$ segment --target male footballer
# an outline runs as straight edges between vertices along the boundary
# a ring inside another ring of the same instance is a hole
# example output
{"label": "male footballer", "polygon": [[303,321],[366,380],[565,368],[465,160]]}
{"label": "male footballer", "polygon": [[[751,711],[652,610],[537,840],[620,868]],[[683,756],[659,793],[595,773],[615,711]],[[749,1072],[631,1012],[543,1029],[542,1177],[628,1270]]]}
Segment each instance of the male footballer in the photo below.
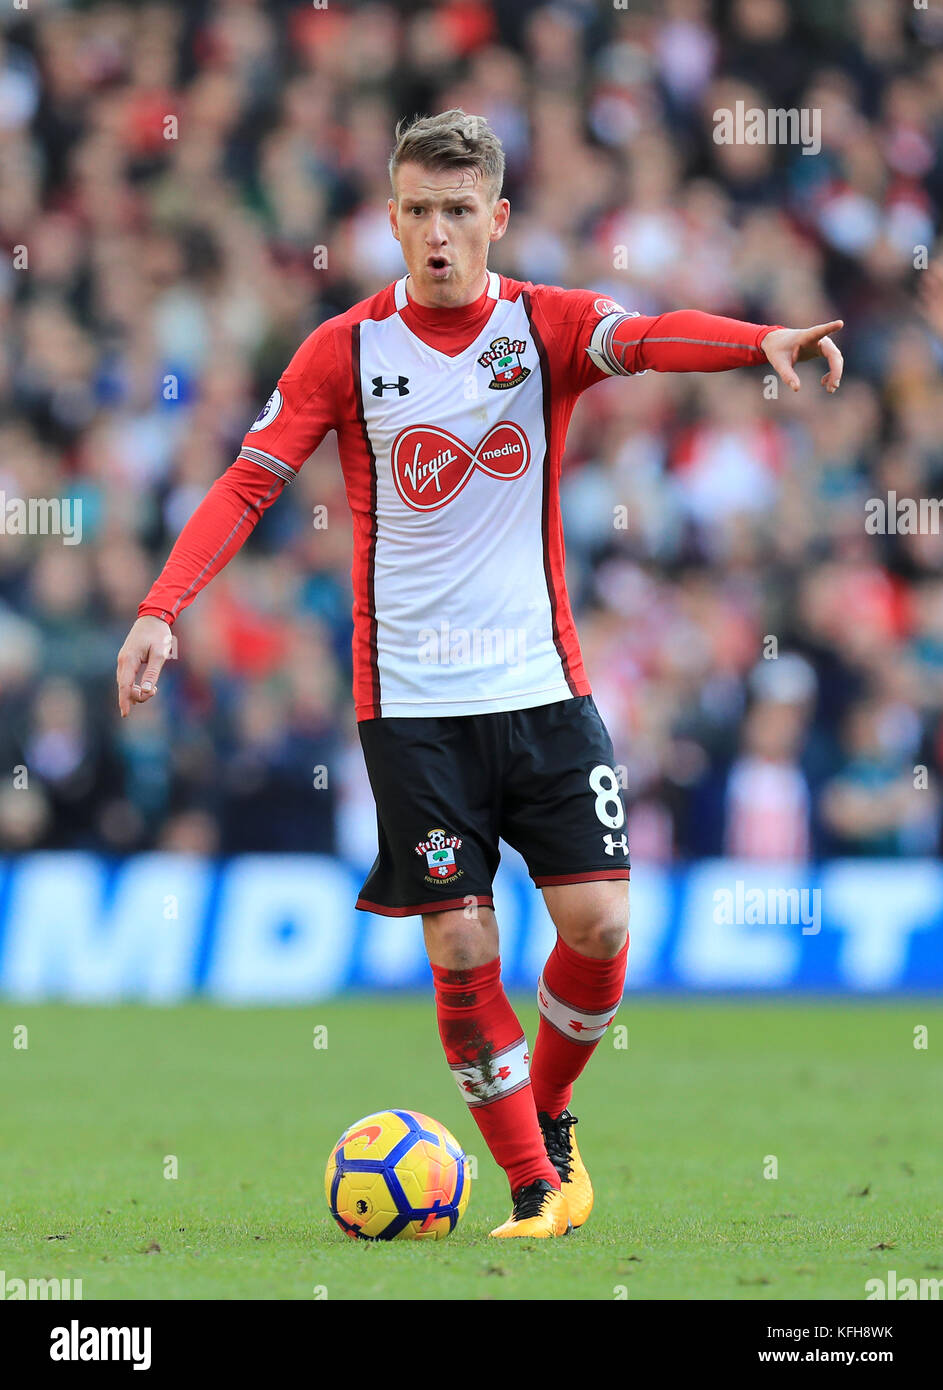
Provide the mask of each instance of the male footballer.
{"label": "male footballer", "polygon": [[[493,1237],[554,1237],[585,1223],[594,1195],[572,1131],[571,1090],[616,1014],[623,991],[628,943],[629,848],[611,740],[593,701],[565,586],[559,483],[568,422],[580,393],[606,378],[655,371],[718,371],[769,362],[788,386],[799,389],[796,362],[823,356],[827,391],[838,388],[843,358],[829,336],[841,320],[801,330],[743,322],[692,310],[640,317],[597,293],[515,281],[487,269],[489,247],[506,233],[511,208],[502,193],[504,152],[486,120],[455,109],[397,127],[388,215],[408,273],[313,331],[296,351],[233,461],[186,523],[119,654],[117,672],[121,716],[155,696],[174,621],[234,554],[330,430],[335,430],[353,524],[353,691],[360,738],[377,809],[379,850],[356,907],[396,917],[420,915],[434,981],[439,1033],[451,1070],[491,1153],[510,1181],[512,1212]],[[537,985],[539,1026],[532,1054],[503,988],[492,890],[501,837],[520,852],[556,926],[557,939]],[[469,635],[464,658],[429,661],[428,635],[448,630]]]}

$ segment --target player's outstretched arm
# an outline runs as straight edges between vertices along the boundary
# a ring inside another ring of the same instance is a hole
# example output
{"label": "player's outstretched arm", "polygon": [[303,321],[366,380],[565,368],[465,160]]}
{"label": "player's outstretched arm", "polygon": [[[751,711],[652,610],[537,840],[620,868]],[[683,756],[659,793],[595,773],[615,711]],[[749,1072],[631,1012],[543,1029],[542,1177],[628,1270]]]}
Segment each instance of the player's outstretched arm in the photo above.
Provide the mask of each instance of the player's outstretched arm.
{"label": "player's outstretched arm", "polygon": [[841,329],[844,321],[837,320],[803,329],[775,328],[762,339],[760,345],[767,358],[785,384],[795,391],[800,390],[800,380],[794,369],[795,362],[822,356],[829,367],[820,382],[832,394],[840,384],[843,368],[843,355],[828,335]]}
{"label": "player's outstretched arm", "polygon": [[173,639],[170,625],[157,617],[148,615],[138,618],[132,627],[118,655],[117,666],[118,701],[120,714],[124,718],[130,714],[132,705],[147,702],[157,691],[157,681],[164,663],[170,654]]}
{"label": "player's outstretched arm", "polygon": [[796,362],[824,356],[829,369],[821,382],[830,393],[838,388],[844,359],[829,335],[844,326],[840,319],[804,329],[758,324],[688,309],[670,311],[652,317],[615,312],[599,318],[586,351],[597,368],[610,375],[629,375],[652,369],[661,372],[715,372],[770,362],[784,382],[796,391],[801,385],[794,369]]}

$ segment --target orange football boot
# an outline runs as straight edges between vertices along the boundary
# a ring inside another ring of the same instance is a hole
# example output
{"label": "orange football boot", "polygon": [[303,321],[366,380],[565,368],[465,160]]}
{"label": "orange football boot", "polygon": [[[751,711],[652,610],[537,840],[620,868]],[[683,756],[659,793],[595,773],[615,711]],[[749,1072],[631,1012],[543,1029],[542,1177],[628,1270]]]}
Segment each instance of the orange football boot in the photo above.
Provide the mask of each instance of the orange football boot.
{"label": "orange football boot", "polygon": [[569,1233],[570,1227],[566,1200],[560,1190],[554,1188],[543,1178],[521,1187],[514,1195],[512,1214],[506,1222],[490,1232],[491,1236],[499,1238],[531,1237],[542,1238],[561,1236]]}
{"label": "orange football boot", "polygon": [[571,1225],[575,1228],[581,1226],[589,1216],[593,1206],[593,1189],[588,1173],[580,1155],[572,1128],[579,1121],[565,1109],[558,1118],[553,1120],[547,1112],[539,1112],[538,1117],[548,1157],[556,1169],[561,1180],[561,1189],[566,1199]]}

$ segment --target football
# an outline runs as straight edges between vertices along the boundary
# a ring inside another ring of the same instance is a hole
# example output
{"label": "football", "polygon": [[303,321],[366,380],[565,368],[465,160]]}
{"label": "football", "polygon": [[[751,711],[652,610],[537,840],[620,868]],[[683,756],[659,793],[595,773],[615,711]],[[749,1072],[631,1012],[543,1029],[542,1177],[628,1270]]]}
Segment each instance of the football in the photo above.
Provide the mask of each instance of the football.
{"label": "football", "polygon": [[470,1192],[467,1156],[450,1132],[440,1123],[421,1113],[405,1110],[390,1110],[366,1116],[345,1130],[331,1152],[325,1175],[325,1192],[331,1214],[344,1232],[352,1238],[373,1240],[443,1238],[452,1232],[467,1208]]}

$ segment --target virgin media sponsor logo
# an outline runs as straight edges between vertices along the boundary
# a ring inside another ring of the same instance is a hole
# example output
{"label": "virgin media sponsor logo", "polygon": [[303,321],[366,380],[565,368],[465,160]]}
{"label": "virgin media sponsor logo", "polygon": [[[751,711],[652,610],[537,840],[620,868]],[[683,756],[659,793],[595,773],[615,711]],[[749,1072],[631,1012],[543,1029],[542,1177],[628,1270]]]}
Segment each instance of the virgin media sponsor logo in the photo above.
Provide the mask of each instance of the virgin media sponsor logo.
{"label": "virgin media sponsor logo", "polygon": [[400,498],[412,509],[425,512],[441,508],[456,497],[477,469],[498,480],[509,481],[521,476],[529,465],[531,453],[526,435],[515,423],[503,421],[493,427],[472,449],[455,435],[439,427],[419,425],[406,428],[395,438],[391,456],[393,480]]}

